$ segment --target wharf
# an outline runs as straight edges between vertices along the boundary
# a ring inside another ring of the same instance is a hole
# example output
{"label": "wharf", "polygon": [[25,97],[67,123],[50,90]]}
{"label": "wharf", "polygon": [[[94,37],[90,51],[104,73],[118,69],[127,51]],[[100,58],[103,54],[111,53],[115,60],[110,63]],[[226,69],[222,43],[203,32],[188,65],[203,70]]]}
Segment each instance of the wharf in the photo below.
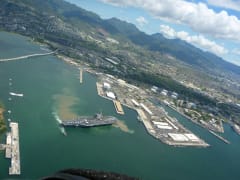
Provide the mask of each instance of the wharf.
{"label": "wharf", "polygon": [[142,110],[138,108],[136,108],[136,110],[138,114],[139,118],[143,123],[146,129],[150,134],[154,136],[155,133],[156,135],[156,132],[153,127],[152,125],[143,111],[144,110]]}
{"label": "wharf", "polygon": [[80,83],[84,82],[83,81],[83,70],[84,69],[80,68]]}
{"label": "wharf", "polygon": [[196,143],[190,142],[183,142],[169,141],[164,141],[164,143],[165,143],[172,146],[181,147],[191,146],[200,147],[209,147],[210,145],[204,142],[204,141]]}
{"label": "wharf", "polygon": [[122,114],[123,116],[124,112],[122,106],[120,102],[116,100],[113,100],[114,105],[117,113],[120,114]]}
{"label": "wharf", "polygon": [[209,131],[209,132],[221,140],[227,144],[230,144],[230,141],[229,141],[223,137],[214,132],[210,130]]}
{"label": "wharf", "polygon": [[19,142],[19,136],[18,127],[18,123],[12,122],[10,124],[11,132],[7,134],[6,154],[6,158],[11,158],[11,167],[9,169],[9,175],[19,175],[21,174],[20,165],[20,159]]}
{"label": "wharf", "polygon": [[102,87],[102,85],[100,83],[96,82],[96,84],[98,95],[104,97],[104,93]]}
{"label": "wharf", "polygon": [[11,133],[7,133],[6,141],[5,156],[7,158],[11,158],[12,154],[11,156],[12,147],[11,144],[12,146],[12,138]]}
{"label": "wharf", "polygon": [[139,120],[142,121],[144,120],[142,119],[147,119],[147,118],[144,112],[142,112],[144,111],[138,108],[136,108],[137,114],[138,112]]}

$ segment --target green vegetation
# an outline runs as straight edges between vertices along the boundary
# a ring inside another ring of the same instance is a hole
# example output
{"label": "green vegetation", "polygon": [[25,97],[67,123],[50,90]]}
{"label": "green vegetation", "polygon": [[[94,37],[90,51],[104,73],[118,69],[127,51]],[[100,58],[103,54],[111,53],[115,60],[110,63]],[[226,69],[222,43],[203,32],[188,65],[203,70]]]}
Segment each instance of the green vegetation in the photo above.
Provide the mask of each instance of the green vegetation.
{"label": "green vegetation", "polygon": [[2,103],[0,101],[0,135],[5,132],[7,128],[5,122],[3,114],[4,112],[4,107]]}

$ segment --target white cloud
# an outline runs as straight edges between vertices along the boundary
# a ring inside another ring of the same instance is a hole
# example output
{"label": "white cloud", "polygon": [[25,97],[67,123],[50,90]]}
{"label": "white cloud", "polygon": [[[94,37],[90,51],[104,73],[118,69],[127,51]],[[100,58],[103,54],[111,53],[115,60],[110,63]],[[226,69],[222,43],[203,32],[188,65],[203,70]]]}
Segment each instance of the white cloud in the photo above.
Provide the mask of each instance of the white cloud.
{"label": "white cloud", "polygon": [[210,35],[214,37],[227,39],[236,40],[240,41],[240,20],[235,16],[231,16],[225,11],[218,12],[218,13],[211,9],[205,4],[200,2],[201,3],[195,3],[182,0],[100,0],[103,2],[115,5],[122,6],[129,6],[134,7],[141,8],[147,11],[151,14],[156,18],[163,20],[172,22],[186,25],[196,32],[205,34]]}
{"label": "white cloud", "polygon": [[232,50],[232,54],[233,53],[237,55],[240,55],[240,49],[235,48],[235,49]]}
{"label": "white cloud", "polygon": [[208,4],[213,5],[218,7],[222,7],[228,9],[237,10],[235,11],[240,11],[240,1],[238,0],[207,0]]}
{"label": "white cloud", "polygon": [[235,60],[230,60],[228,61],[236,65],[240,66],[240,59],[236,60],[238,59],[233,59]]}
{"label": "white cloud", "polygon": [[194,45],[198,46],[198,47],[211,52],[220,56],[228,53],[228,50],[223,47],[224,46],[219,45],[215,42],[208,39],[201,35],[197,35],[191,36],[188,32],[182,31],[177,32],[172,28],[166,25],[161,25],[160,27],[160,31],[165,37],[173,39],[174,38],[178,38]]}
{"label": "white cloud", "polygon": [[141,16],[136,19],[137,23],[141,26],[143,26],[149,23],[148,22],[144,17],[143,17]]}

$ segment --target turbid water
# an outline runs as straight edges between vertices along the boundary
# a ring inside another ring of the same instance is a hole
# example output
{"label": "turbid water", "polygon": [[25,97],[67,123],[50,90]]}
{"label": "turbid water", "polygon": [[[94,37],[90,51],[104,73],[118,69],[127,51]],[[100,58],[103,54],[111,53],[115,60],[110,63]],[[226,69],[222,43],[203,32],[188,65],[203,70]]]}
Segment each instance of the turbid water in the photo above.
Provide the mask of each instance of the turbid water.
{"label": "turbid water", "polygon": [[[136,112],[128,108],[124,107],[125,115],[121,116],[116,113],[112,102],[98,96],[96,90],[96,77],[88,73],[84,73],[84,84],[79,83],[79,73],[78,69],[65,63],[50,54],[49,56],[31,58],[24,60],[0,63],[0,98],[4,103],[7,110],[12,110],[11,114],[5,113],[6,119],[10,118],[14,121],[19,121],[21,166],[22,174],[11,178],[22,179],[35,179],[52,174],[57,171],[66,168],[88,168],[122,173],[148,180],[173,180],[177,179],[184,180],[211,180],[215,179],[220,180],[240,180],[239,170],[240,164],[240,138],[228,125],[224,125],[225,129],[224,137],[231,141],[230,146],[219,140],[205,130],[193,124],[177,113],[167,107],[165,107],[169,114],[175,117],[195,133],[206,141],[212,145],[208,148],[178,148],[165,145],[148,135],[143,125],[138,121]],[[79,115],[92,115],[100,111],[107,115],[111,115],[115,116],[121,120],[122,129],[115,127],[101,127],[89,129],[73,128],[64,128],[68,136],[64,136],[57,120],[59,118],[70,118]],[[34,44],[24,37],[12,34],[0,32],[0,58],[10,58],[27,54],[43,52],[38,44]],[[0,179],[10,179],[8,175],[9,160],[4,158],[4,152],[0,152]],[[12,97],[11,101],[8,100],[10,90],[23,93],[25,97]],[[12,85],[9,87],[9,78],[12,78]],[[127,129],[127,133],[123,129]]]}

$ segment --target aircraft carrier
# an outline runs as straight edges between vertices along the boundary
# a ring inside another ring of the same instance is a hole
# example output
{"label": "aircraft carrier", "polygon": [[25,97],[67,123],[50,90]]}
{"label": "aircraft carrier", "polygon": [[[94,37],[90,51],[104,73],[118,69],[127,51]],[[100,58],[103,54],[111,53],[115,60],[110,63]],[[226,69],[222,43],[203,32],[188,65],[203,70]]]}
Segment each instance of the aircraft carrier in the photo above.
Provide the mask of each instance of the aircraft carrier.
{"label": "aircraft carrier", "polygon": [[64,126],[87,127],[91,127],[102,126],[110,125],[114,124],[117,120],[115,117],[111,116],[104,116],[100,113],[97,113],[95,116],[91,117],[87,116],[83,116],[79,117],[75,120],[65,120],[60,123]]}

